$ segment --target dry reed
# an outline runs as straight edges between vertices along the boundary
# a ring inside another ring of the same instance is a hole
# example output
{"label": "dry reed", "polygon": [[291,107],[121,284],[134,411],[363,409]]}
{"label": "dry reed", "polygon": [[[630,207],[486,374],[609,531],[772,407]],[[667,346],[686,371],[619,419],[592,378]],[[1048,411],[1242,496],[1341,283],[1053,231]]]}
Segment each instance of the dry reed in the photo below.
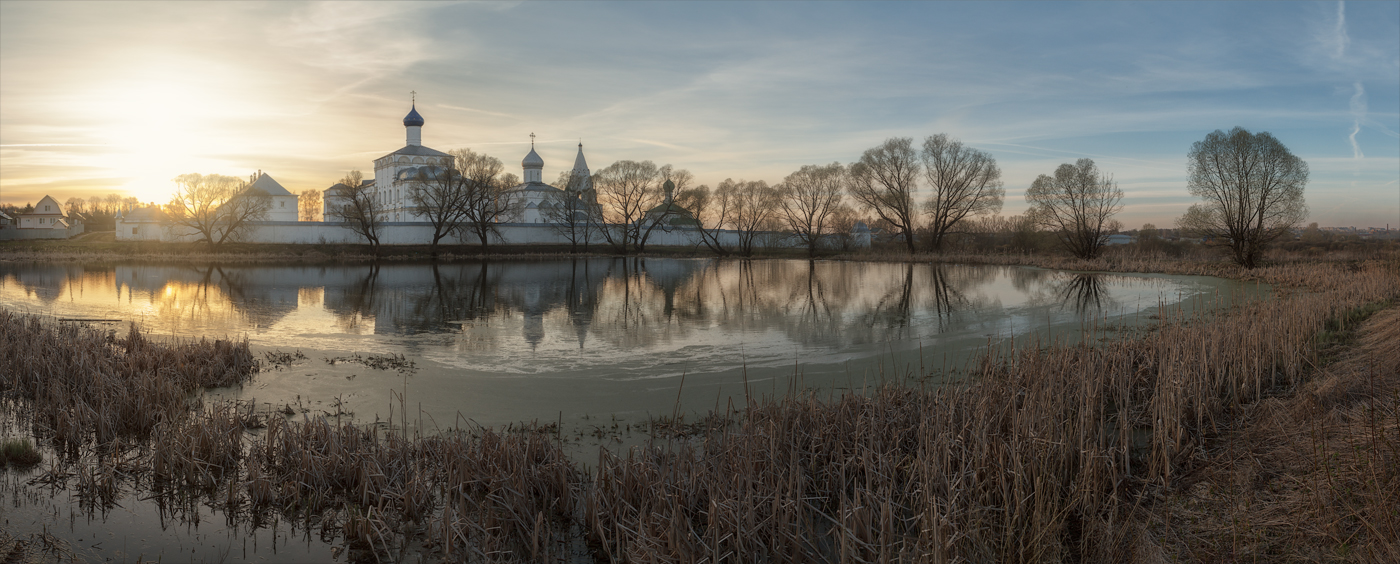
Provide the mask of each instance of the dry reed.
{"label": "dry reed", "polygon": [[[447,561],[518,562],[573,561],[584,545],[599,562],[782,562],[1125,561],[1162,546],[1145,516],[1210,460],[1211,445],[1271,397],[1297,387],[1324,362],[1318,344],[1365,305],[1400,297],[1400,270],[1393,261],[1358,264],[1284,264],[1247,273],[1256,280],[1303,290],[1210,318],[1169,319],[1147,336],[1096,346],[1048,346],[989,352],[964,383],[931,389],[904,383],[826,400],[801,392],[712,414],[690,432],[617,455],[601,448],[592,476],[579,470],[550,433],[455,429],[432,436],[410,435],[406,420],[381,428],[347,424],[334,417],[261,419],[243,404],[191,405],[191,390],[244,381],[255,362],[244,342],[151,344],[135,329],[123,340],[84,326],[57,325],[0,311],[0,393],[29,406],[38,435],[57,445],[102,445],[73,473],[80,498],[101,508],[144,475],[174,515],[191,515],[198,499],[258,524],[271,511],[345,541],[360,560],[394,559],[413,549]],[[1332,519],[1326,534],[1373,540],[1400,530],[1396,502],[1396,403],[1371,403],[1317,432],[1316,445],[1344,444],[1356,454],[1313,461],[1315,514]],[[1178,265],[1168,270],[1243,275],[1232,267]],[[1316,394],[1355,396],[1355,385],[1322,388]],[[1355,442],[1355,425],[1370,425],[1371,446]],[[132,457],[121,444],[148,444]],[[1383,555],[1392,544],[1366,545]]]}
{"label": "dry reed", "polygon": [[37,435],[50,438],[58,448],[75,448],[92,439],[104,444],[122,436],[144,438],[161,422],[185,415],[191,407],[192,393],[201,388],[242,384],[256,372],[258,364],[245,342],[197,340],[151,343],[134,324],[126,336],[118,339],[106,331],[82,324],[49,322],[38,317],[0,310],[0,381],[0,395],[29,402]]}

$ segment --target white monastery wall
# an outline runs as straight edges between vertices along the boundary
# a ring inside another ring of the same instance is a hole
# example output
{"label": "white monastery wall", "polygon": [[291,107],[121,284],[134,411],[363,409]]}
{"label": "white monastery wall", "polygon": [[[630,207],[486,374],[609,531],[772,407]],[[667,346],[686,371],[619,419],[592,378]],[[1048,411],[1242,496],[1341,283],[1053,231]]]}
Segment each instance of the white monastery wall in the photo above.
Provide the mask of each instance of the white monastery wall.
{"label": "white monastery wall", "polygon": [[[255,224],[243,241],[254,243],[309,244],[366,244],[366,240],[343,224],[324,222],[268,221]],[[508,223],[498,225],[500,235],[491,237],[490,244],[529,245],[569,245],[569,240],[549,224]],[[199,236],[186,229],[150,221],[130,222],[118,218],[116,228],[117,240],[124,241],[194,242]],[[380,242],[386,245],[421,245],[430,243],[433,231],[431,224],[419,222],[387,222],[381,225]],[[658,228],[650,234],[646,245],[672,247],[704,247],[703,239],[697,229],[679,227],[666,231]],[[764,248],[801,247],[802,243],[793,237],[778,232],[757,235],[754,246]],[[445,244],[478,244],[479,240],[472,232],[446,236],[441,242]],[[733,231],[719,231],[717,237],[723,246],[736,247],[740,236]],[[853,248],[867,248],[871,245],[868,232],[851,234]],[[591,245],[606,245],[608,240],[596,231],[590,237]],[[832,236],[825,246],[839,246],[838,239]]]}

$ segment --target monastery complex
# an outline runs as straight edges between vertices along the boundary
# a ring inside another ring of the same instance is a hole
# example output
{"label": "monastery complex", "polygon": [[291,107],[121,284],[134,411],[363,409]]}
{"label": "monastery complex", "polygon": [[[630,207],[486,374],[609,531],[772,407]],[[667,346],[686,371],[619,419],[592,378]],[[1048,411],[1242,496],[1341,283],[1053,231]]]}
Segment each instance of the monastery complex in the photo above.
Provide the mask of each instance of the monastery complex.
{"label": "monastery complex", "polygon": [[[411,202],[412,191],[420,178],[434,176],[437,171],[452,166],[453,156],[423,145],[422,132],[425,121],[414,106],[403,120],[407,143],[401,148],[374,160],[374,178],[363,180],[384,212],[379,234],[380,244],[426,244],[432,241],[433,227]],[[568,193],[543,181],[544,160],[535,152],[533,145],[522,161],[522,183],[510,189],[519,208],[508,221],[496,224],[498,234],[493,237],[492,244],[527,245],[568,245],[567,237],[550,219],[547,208],[563,198],[591,198],[590,185]],[[256,222],[242,239],[249,243],[366,243],[365,238],[342,223],[334,221],[298,221],[298,196],[260,170],[249,185],[272,196],[271,208],[263,221]],[[199,240],[199,233],[170,222],[158,208],[142,208],[116,216],[116,238],[121,241],[153,241],[186,242]],[[686,211],[656,227],[647,241],[648,245],[692,247],[704,244],[696,221]],[[338,209],[344,204],[345,185],[337,184],[324,190],[322,212]],[[758,246],[798,246],[797,242],[782,234],[773,233],[759,238]],[[581,142],[571,172],[577,178],[591,178]],[[441,242],[448,244],[470,244],[479,242],[474,235],[454,232]],[[867,229],[853,234],[849,244],[868,248],[870,237]],[[666,200],[659,208],[676,209],[668,181]],[[723,241],[738,238],[736,233],[721,231],[715,234]],[[601,232],[591,235],[589,244],[607,243]]]}

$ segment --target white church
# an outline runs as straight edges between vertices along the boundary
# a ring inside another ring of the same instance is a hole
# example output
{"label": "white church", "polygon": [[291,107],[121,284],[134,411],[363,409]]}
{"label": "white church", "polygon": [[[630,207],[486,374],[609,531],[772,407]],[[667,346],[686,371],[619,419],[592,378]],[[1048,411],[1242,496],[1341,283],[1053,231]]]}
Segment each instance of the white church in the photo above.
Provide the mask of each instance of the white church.
{"label": "white church", "polygon": [[[453,158],[448,154],[422,145],[422,129],[426,120],[416,111],[416,103],[402,121],[406,130],[406,146],[374,160],[374,178],[363,181],[385,211],[385,222],[422,222],[429,221],[412,204],[411,193],[421,173],[432,175],[434,170],[452,166]],[[535,152],[532,139],[531,149],[522,162],[523,182],[511,189],[520,205],[518,216],[509,218],[510,223],[531,224],[547,224],[547,215],[542,210],[563,195],[564,191],[543,181],[544,160]],[[323,206],[323,217],[330,217],[329,211],[344,205],[342,194],[343,184],[338,183],[324,191]],[[586,178],[590,175],[580,142],[572,174]]]}
{"label": "white church", "polygon": [[[426,120],[416,111],[416,102],[402,121],[406,131],[406,146],[374,160],[374,177],[363,181],[386,213],[379,233],[380,244],[425,244],[431,241],[432,225],[412,204],[411,195],[420,173],[453,166],[453,156],[422,145],[422,129]],[[563,197],[593,198],[587,181],[591,176],[580,142],[570,177],[585,179],[583,186],[568,193],[543,181],[544,160],[535,152],[532,133],[531,149],[521,162],[523,182],[511,189],[519,206],[515,215],[498,224],[494,244],[532,244],[569,245],[565,233],[550,223],[548,208]],[[307,244],[324,243],[365,243],[365,239],[342,223],[330,221],[298,221],[297,196],[264,172],[258,170],[249,186],[272,195],[272,206],[264,221],[257,222],[245,237],[246,242]],[[169,222],[160,208],[144,208],[117,215],[116,234],[118,240],[156,240],[174,242],[198,241],[198,233]],[[696,247],[704,244],[696,226],[679,224],[654,231],[648,245]],[[324,212],[344,206],[343,184],[337,183],[324,191],[322,203],[323,218],[330,216]],[[442,241],[448,244],[470,244],[476,242],[474,236],[457,232]],[[769,246],[792,246],[797,244],[779,233],[762,239]],[[856,247],[868,247],[870,239],[868,230],[853,234]],[[594,233],[589,243],[602,244],[607,241],[600,233]],[[722,231],[715,234],[723,240],[737,238],[735,233]]]}

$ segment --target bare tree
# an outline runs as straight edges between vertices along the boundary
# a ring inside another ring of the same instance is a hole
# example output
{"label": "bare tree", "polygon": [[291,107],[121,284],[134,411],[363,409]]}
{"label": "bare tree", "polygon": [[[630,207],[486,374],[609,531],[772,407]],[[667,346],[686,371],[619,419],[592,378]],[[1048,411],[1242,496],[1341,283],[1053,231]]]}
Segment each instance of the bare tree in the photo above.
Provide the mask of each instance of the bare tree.
{"label": "bare tree", "polygon": [[701,242],[718,255],[723,256],[733,252],[731,247],[725,244],[721,234],[732,213],[732,201],[729,194],[718,190],[711,190],[706,184],[680,192],[675,198],[675,204],[683,208],[698,222],[697,231],[701,237]]}
{"label": "bare tree", "polygon": [[672,218],[687,213],[685,209],[675,203],[675,194],[689,190],[688,185],[694,178],[692,173],[684,169],[674,169],[673,165],[667,164],[657,168],[657,177],[660,184],[656,190],[660,196],[660,203],[647,209],[643,214],[636,244],[636,251],[642,252],[655,229],[660,228],[669,232],[673,225]]}
{"label": "bare tree", "polygon": [[915,253],[914,234],[917,211],[914,199],[920,170],[920,163],[911,138],[889,138],[881,145],[865,151],[860,160],[850,166],[850,194],[862,208],[873,212],[896,230],[898,234],[903,236],[910,254]]}
{"label": "bare tree", "polygon": [[199,242],[205,242],[214,247],[230,242],[242,240],[250,230],[254,222],[262,221],[271,207],[271,196],[262,190],[249,187],[247,183],[236,177],[215,174],[205,175],[193,173],[175,177],[177,190],[165,210],[173,224],[187,229],[189,234],[196,234]]}
{"label": "bare tree", "polygon": [[[451,152],[451,162],[419,168],[408,191],[410,200],[417,214],[426,217],[433,230],[430,246],[432,258],[437,256],[439,243],[445,237],[461,228],[467,219],[469,182],[462,172],[464,161],[476,157],[470,150],[461,149]],[[501,166],[497,160],[497,173]]]}
{"label": "bare tree", "polygon": [[694,175],[689,171],[685,169],[676,169],[670,164],[662,165],[658,170],[658,174],[662,182],[669,180],[673,182],[676,192],[680,193],[690,189],[690,185],[694,180]]}
{"label": "bare tree", "polygon": [[578,253],[580,245],[586,253],[597,221],[592,219],[596,211],[592,205],[591,190],[588,176],[579,171],[562,171],[555,185],[561,191],[552,195],[541,207],[541,213],[549,226],[571,243],[571,253]]}
{"label": "bare tree", "polygon": [[855,230],[857,224],[861,222],[861,218],[853,207],[843,204],[836,209],[829,222],[831,233],[841,251],[854,251]]}
{"label": "bare tree", "polygon": [[988,153],[969,147],[943,133],[925,139],[921,156],[925,178],[933,194],[925,205],[925,211],[930,217],[929,227],[930,245],[933,250],[941,250],[945,237],[966,217],[997,213],[1002,209],[1004,190],[1001,180],[1001,172],[994,158]]}
{"label": "bare tree", "polygon": [[828,165],[807,165],[787,176],[781,186],[780,217],[787,227],[807,248],[809,257],[815,256],[822,237],[830,231],[832,221],[843,205],[842,196],[848,186],[848,172],[839,162]]}
{"label": "bare tree", "polygon": [[598,218],[602,223],[601,234],[617,250],[624,253],[640,245],[645,230],[649,227],[646,213],[661,202],[663,195],[657,184],[661,173],[653,162],[621,160],[593,174],[592,185],[596,191],[601,213]]}
{"label": "bare tree", "polygon": [[780,191],[761,180],[755,181],[740,181],[727,185],[721,182],[720,189],[730,191],[733,209],[731,227],[737,233],[739,254],[750,257],[753,253],[756,239],[762,232],[774,230],[783,195]]}
{"label": "bare tree", "polygon": [[488,245],[491,235],[500,236],[499,224],[518,217],[523,201],[520,194],[511,190],[518,182],[515,174],[503,173],[504,167],[499,159],[465,149],[451,151],[463,182],[464,215],[462,229],[475,235],[483,247]]}
{"label": "bare tree", "polygon": [[1305,243],[1311,245],[1323,245],[1328,243],[1332,240],[1330,234],[1322,231],[1317,222],[1312,222],[1304,229],[1300,235],[1300,240]]}
{"label": "bare tree", "polygon": [[327,220],[345,223],[346,227],[365,238],[372,246],[377,256],[380,244],[379,237],[381,228],[385,218],[385,209],[370,186],[365,184],[359,171],[350,171],[337,185],[332,187],[335,192],[332,206],[327,207]]}
{"label": "bare tree", "polygon": [[65,202],[63,207],[67,215],[79,214],[83,214],[87,213],[87,202],[83,198],[77,197],[70,197]]}
{"label": "bare tree", "polygon": [[1010,240],[1011,249],[1026,253],[1036,250],[1043,245],[1040,241],[1044,238],[1039,230],[1039,226],[1032,215],[1026,214],[1008,217],[1006,222],[1010,232]]}
{"label": "bare tree", "polygon": [[[744,256],[752,256],[756,238],[762,232],[773,228],[773,219],[780,205],[781,194],[765,182],[725,179],[712,191],[707,185],[688,190],[677,197],[676,201],[700,222],[700,231],[703,243],[716,253],[723,255],[734,253]],[[725,242],[731,238],[722,235],[725,229],[732,230],[733,242]]]}
{"label": "bare tree", "polygon": [[298,221],[322,221],[322,205],[323,199],[321,190],[311,189],[307,189],[300,193],[298,199]]}
{"label": "bare tree", "polygon": [[1028,190],[1025,197],[1032,206],[1028,213],[1040,225],[1056,233],[1062,245],[1075,256],[1086,259],[1095,257],[1110,235],[1122,226],[1111,217],[1122,208],[1123,192],[1109,176],[1100,174],[1092,159],[1080,159],[1074,164],[1063,164],[1055,170],[1055,176],[1040,175]]}
{"label": "bare tree", "polygon": [[1207,135],[1204,140],[1194,143],[1189,154],[1188,191],[1204,201],[1193,205],[1179,221],[1180,227],[1201,236],[1226,241],[1236,262],[1247,268],[1254,268],[1265,246],[1297,225],[1306,217],[1308,211],[1303,194],[1309,173],[1307,165],[1268,132],[1253,134],[1239,126],[1227,133],[1219,130]]}

